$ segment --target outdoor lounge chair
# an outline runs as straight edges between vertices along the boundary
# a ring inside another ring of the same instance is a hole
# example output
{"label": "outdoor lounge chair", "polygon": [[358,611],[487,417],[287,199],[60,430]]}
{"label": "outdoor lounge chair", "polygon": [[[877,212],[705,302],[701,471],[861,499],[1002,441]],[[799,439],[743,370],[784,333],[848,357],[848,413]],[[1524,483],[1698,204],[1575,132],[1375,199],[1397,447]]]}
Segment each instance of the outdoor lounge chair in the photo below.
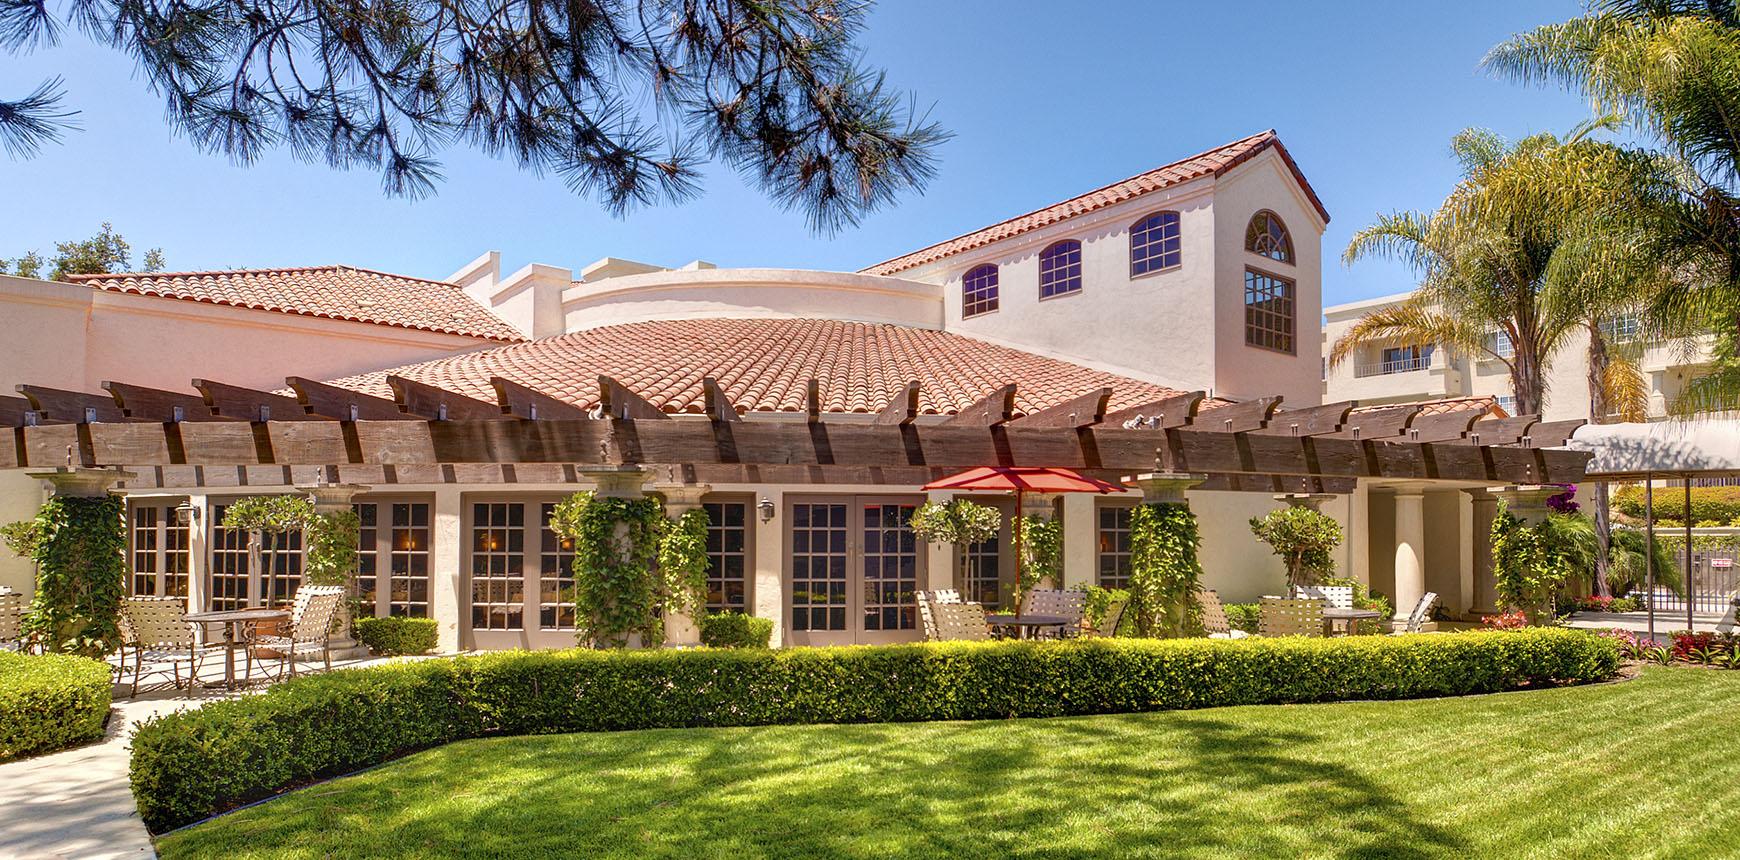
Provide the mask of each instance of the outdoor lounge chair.
{"label": "outdoor lounge chair", "polygon": [[1080,627],[1080,636],[1094,638],[1110,638],[1114,637],[1128,604],[1128,597],[1113,599],[1106,607],[1098,625],[1094,626],[1087,625],[1084,620]]}
{"label": "outdoor lounge chair", "polygon": [[1438,595],[1433,592],[1425,592],[1417,602],[1406,618],[1403,628],[1392,632],[1393,634],[1420,633],[1424,623],[1430,619],[1432,610],[1438,600]]}
{"label": "outdoor lounge chair", "polygon": [[938,634],[933,641],[953,641],[960,640],[979,641],[991,639],[991,629],[986,620],[984,606],[972,603],[936,603],[932,606]]}
{"label": "outdoor lounge chair", "polygon": [[133,657],[133,674],[129,695],[136,695],[143,676],[148,673],[160,674],[167,669],[171,674],[175,687],[182,688],[180,666],[185,663],[188,667],[187,687],[190,691],[198,679],[198,671],[206,650],[196,642],[193,624],[187,620],[186,599],[181,596],[123,598],[121,606],[122,653],[120,658],[121,672],[125,671],[127,649],[131,648]]}
{"label": "outdoor lounge chair", "polygon": [[280,656],[286,665],[280,668],[279,676],[295,677],[297,654],[320,652],[326,669],[331,669],[330,644],[333,623],[346,593],[343,586],[303,586],[297,589],[293,602],[292,616],[289,623],[288,635],[262,635],[254,639],[250,653],[250,660],[258,659],[259,651],[269,650]]}
{"label": "outdoor lounge chair", "polygon": [[927,641],[937,640],[937,629],[933,606],[940,603],[958,604],[962,602],[958,591],[954,589],[939,589],[935,590],[921,590],[916,593],[922,627]]}
{"label": "outdoor lounge chair", "polygon": [[1260,603],[1259,631],[1264,637],[1287,636],[1323,637],[1323,601],[1314,599],[1291,599],[1264,597]]}
{"label": "outdoor lounge chair", "polygon": [[1202,614],[1202,622],[1209,638],[1224,639],[1235,639],[1246,638],[1249,634],[1245,631],[1232,628],[1228,617],[1216,591],[1212,589],[1204,589],[1199,594],[1198,598]]}
{"label": "outdoor lounge chair", "polygon": [[0,594],[0,649],[24,650],[23,619],[26,606],[25,595],[17,593]]}
{"label": "outdoor lounge chair", "polygon": [[1085,611],[1087,592],[1079,590],[1047,589],[1035,589],[1028,594],[1025,612],[1037,615],[1056,615],[1068,619],[1066,624],[1056,634],[1062,637],[1070,637],[1079,633]]}

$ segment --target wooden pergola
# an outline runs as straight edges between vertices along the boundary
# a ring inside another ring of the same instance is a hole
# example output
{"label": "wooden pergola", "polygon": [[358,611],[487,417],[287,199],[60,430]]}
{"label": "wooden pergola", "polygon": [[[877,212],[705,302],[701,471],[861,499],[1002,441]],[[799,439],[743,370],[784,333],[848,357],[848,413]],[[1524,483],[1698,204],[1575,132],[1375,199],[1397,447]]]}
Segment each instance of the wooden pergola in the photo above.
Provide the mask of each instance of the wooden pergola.
{"label": "wooden pergola", "polygon": [[686,483],[813,483],[919,485],[949,472],[985,465],[1066,467],[1113,480],[1142,471],[1207,475],[1200,489],[1295,493],[1348,493],[1359,478],[1522,484],[1573,483],[1582,480],[1589,453],[1558,448],[1583,421],[1543,422],[1532,416],[1480,421],[1481,410],[1426,415],[1417,405],[1357,411],[1353,402],[1283,410],[1280,397],[1210,405],[1199,391],[1108,413],[1112,389],[1100,388],[1053,407],[1017,416],[1014,385],[1001,387],[952,416],[919,415],[919,382],[908,383],[878,414],[824,414],[812,379],[804,412],[741,414],[714,379],[704,379],[705,415],[672,416],[609,377],[598,377],[598,401],[589,410],[504,378],[491,378],[497,399],[488,402],[391,375],[392,400],[299,377],[287,378],[288,393],[262,391],[195,378],[188,393],[106,381],[101,394],[19,384],[20,397],[0,396],[0,424],[11,431],[11,445],[0,444],[0,468],[117,467],[139,472],[129,486],[290,485],[293,471],[318,467],[330,482],[511,484],[574,481],[579,468],[648,465]]}

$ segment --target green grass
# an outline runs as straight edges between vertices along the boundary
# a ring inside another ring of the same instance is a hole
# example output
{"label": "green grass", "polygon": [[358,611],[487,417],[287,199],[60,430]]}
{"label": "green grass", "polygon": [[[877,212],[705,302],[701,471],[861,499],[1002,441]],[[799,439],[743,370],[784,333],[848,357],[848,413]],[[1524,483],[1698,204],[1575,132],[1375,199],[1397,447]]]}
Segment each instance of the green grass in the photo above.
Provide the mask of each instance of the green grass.
{"label": "green grass", "polygon": [[1439,700],[1229,708],[1153,714],[990,722],[667,730],[472,740],[428,751],[366,773],[316,786],[167,836],[157,843],[163,858],[544,857],[802,858],[1005,857],[1734,857],[1740,848],[1740,672],[1652,668],[1637,680],[1598,686]]}

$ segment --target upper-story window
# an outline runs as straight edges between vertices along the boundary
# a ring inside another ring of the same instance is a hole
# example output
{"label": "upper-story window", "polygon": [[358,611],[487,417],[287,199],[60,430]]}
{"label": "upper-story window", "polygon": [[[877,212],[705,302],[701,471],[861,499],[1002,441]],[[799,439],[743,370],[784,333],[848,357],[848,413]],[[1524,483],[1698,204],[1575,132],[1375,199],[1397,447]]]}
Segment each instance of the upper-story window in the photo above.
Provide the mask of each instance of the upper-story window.
{"label": "upper-story window", "polygon": [[1245,328],[1247,345],[1289,353],[1295,352],[1295,305],[1294,284],[1289,280],[1248,268],[1245,274]]}
{"label": "upper-story window", "polygon": [[1514,344],[1507,333],[1501,330],[1489,335],[1487,339],[1487,347],[1490,352],[1500,358],[1506,359],[1513,358],[1515,354]]}
{"label": "upper-story window", "polygon": [[962,282],[962,318],[995,311],[999,308],[998,267],[992,264],[984,264],[971,268],[964,276]]}
{"label": "upper-story window", "polygon": [[1132,225],[1130,229],[1130,261],[1132,277],[1181,265],[1181,238],[1179,213],[1172,211],[1161,211],[1146,217]]}
{"label": "upper-story window", "polygon": [[1383,348],[1379,370],[1380,374],[1396,374],[1430,369],[1435,348],[1433,344],[1423,346],[1411,345]]}
{"label": "upper-story window", "polygon": [[1063,240],[1051,244],[1042,251],[1039,258],[1039,279],[1040,299],[1079,292],[1082,288],[1081,242],[1075,240]]}
{"label": "upper-story window", "polygon": [[1294,260],[1293,246],[1288,232],[1278,216],[1268,210],[1262,210],[1255,214],[1251,220],[1247,230],[1246,249],[1251,252],[1278,262],[1292,264]]}
{"label": "upper-story window", "polygon": [[1627,312],[1603,318],[1599,323],[1599,329],[1602,335],[1609,343],[1628,343],[1639,339],[1641,327],[1641,320],[1639,314]]}

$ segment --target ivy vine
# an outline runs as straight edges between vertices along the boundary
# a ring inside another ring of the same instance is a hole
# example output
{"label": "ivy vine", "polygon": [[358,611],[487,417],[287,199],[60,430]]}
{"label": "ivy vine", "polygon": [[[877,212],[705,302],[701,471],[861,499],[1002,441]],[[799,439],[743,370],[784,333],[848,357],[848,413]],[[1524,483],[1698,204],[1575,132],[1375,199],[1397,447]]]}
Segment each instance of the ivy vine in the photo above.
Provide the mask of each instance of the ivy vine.
{"label": "ivy vine", "polygon": [[1020,580],[1017,587],[1019,597],[1044,584],[1052,588],[1062,587],[1062,525],[1059,520],[1028,515],[1021,518],[1023,555]]}
{"label": "ivy vine", "polygon": [[601,497],[592,492],[579,492],[558,503],[552,511],[550,529],[574,543],[573,573],[578,641],[595,647],[626,648],[631,636],[638,634],[642,643],[651,646],[663,641],[663,624],[659,612],[663,590],[656,564],[666,523],[661,504],[655,499],[626,499]]}
{"label": "ivy vine", "polygon": [[49,651],[101,658],[119,644],[119,608],[125,592],[126,562],[125,502],[121,497],[108,495],[97,498],[55,496],[43,504],[34,520],[8,525],[3,539],[14,551],[31,558],[37,567],[36,587],[24,628]]}
{"label": "ivy vine", "polygon": [[1176,502],[1139,505],[1132,513],[1130,527],[1130,602],[1126,610],[1133,613],[1137,636],[1176,637],[1194,635],[1201,630],[1200,610],[1196,598],[1202,571],[1198,558],[1200,536],[1195,516],[1186,505]]}
{"label": "ivy vine", "polygon": [[314,585],[338,585],[349,586],[357,568],[357,551],[360,529],[360,518],[353,510],[312,513],[304,526],[304,581]]}
{"label": "ivy vine", "polygon": [[662,575],[666,609],[693,614],[704,608],[707,588],[707,575],[711,562],[707,552],[708,531],[712,521],[704,508],[695,508],[666,523],[659,543],[657,557],[659,570]]}
{"label": "ivy vine", "polygon": [[1554,616],[1553,605],[1555,596],[1570,577],[1572,567],[1566,548],[1553,539],[1549,529],[1542,525],[1530,525],[1501,507],[1491,526],[1491,540],[1496,589],[1502,608],[1521,611],[1535,624],[1545,623]]}

